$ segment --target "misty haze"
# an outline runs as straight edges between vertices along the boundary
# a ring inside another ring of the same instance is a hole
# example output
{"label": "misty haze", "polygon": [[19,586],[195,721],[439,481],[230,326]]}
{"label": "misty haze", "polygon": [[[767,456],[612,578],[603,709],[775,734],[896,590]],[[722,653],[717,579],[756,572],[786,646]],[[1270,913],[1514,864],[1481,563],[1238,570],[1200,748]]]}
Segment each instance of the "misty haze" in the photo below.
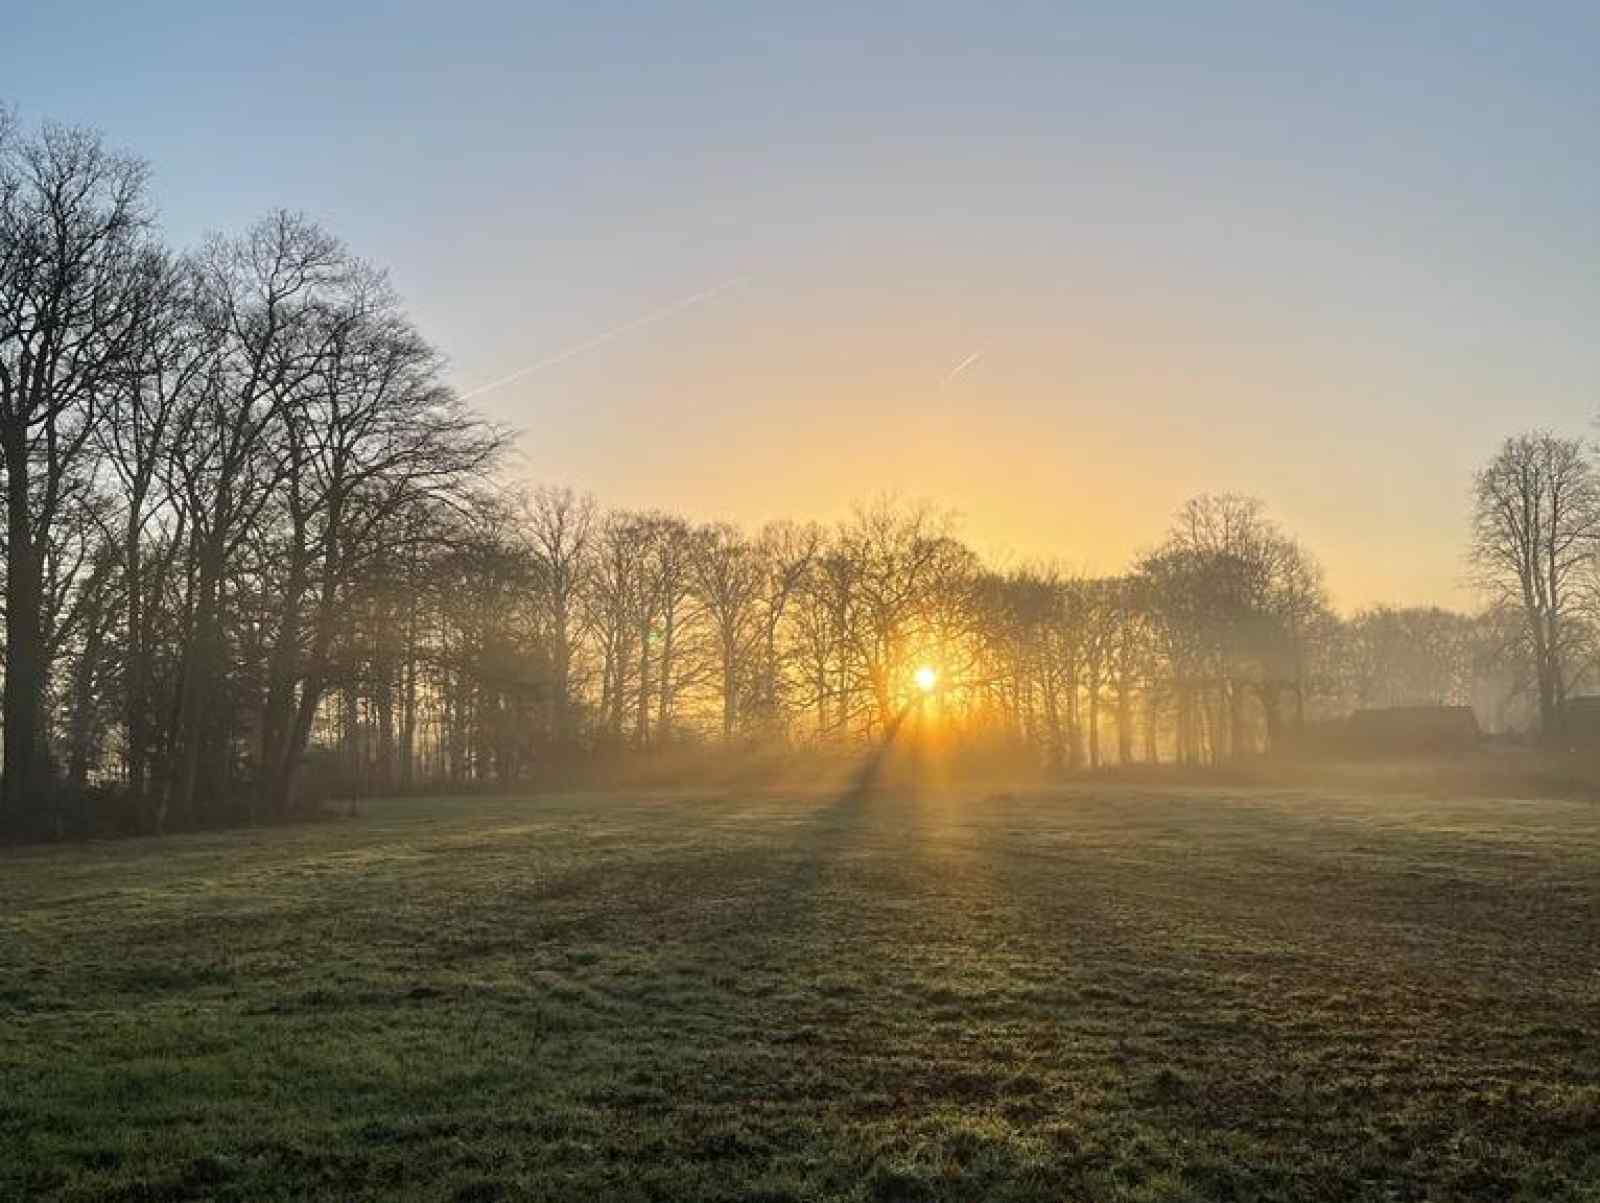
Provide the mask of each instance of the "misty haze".
{"label": "misty haze", "polygon": [[301,4],[253,7],[24,4],[0,40],[0,1200],[595,1200],[754,1203],[1600,1202],[1600,165],[1600,12],[1587,5],[1147,5]]}

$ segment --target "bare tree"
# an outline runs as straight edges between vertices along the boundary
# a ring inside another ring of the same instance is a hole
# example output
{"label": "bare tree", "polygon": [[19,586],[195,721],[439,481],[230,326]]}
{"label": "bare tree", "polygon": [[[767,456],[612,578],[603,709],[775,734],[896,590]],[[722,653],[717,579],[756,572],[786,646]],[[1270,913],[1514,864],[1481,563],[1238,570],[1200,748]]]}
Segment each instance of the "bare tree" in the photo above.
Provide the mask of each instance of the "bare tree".
{"label": "bare tree", "polygon": [[843,636],[869,700],[868,731],[885,729],[899,709],[916,665],[910,662],[926,636],[932,609],[942,587],[953,586],[967,564],[954,553],[958,547],[950,537],[951,519],[926,505],[901,505],[887,498],[859,508],[837,534],[836,552],[849,567],[840,579],[850,582],[840,595]]}
{"label": "bare tree", "polygon": [[1178,688],[1180,745],[1202,736],[1209,744],[1213,760],[1224,754],[1243,755],[1256,745],[1252,700],[1258,702],[1267,748],[1277,745],[1284,729],[1283,697],[1293,695],[1295,726],[1304,723],[1308,654],[1328,607],[1320,567],[1312,555],[1275,525],[1257,499],[1226,494],[1196,496],[1180,510],[1164,545],[1142,567],[1152,605],[1165,621],[1164,635],[1171,665],[1183,667]]}
{"label": "bare tree", "polygon": [[75,478],[82,475],[105,399],[129,370],[157,272],[149,240],[143,163],[108,149],[95,132],[46,124],[35,138],[20,138],[9,121],[0,121],[0,459],[6,472],[6,668],[3,698],[3,793],[6,806],[15,806],[45,779],[42,709],[51,669],[46,652],[44,577],[46,550]]}
{"label": "bare tree", "polygon": [[1466,705],[1471,703],[1477,625],[1474,618],[1437,607],[1403,607],[1376,606],[1355,614],[1346,625],[1340,657],[1352,702],[1363,706],[1442,705]]}
{"label": "bare tree", "polygon": [[567,753],[576,738],[573,668],[581,618],[582,590],[587,578],[596,522],[596,508],[592,497],[575,495],[570,489],[539,488],[533,495],[524,520],[539,572],[539,597],[544,625],[551,646],[552,678],[550,687],[551,737],[556,746]]}
{"label": "bare tree", "polygon": [[760,592],[759,642],[759,664],[752,703],[769,729],[778,727],[782,717],[785,665],[779,637],[788,621],[792,605],[811,573],[824,539],[822,528],[814,523],[800,524],[788,521],[775,521],[767,524],[758,534],[755,545],[763,576]]}
{"label": "bare tree", "polygon": [[696,531],[693,563],[696,588],[711,628],[718,665],[722,736],[731,741],[739,727],[741,694],[746,687],[754,653],[759,647],[760,620],[759,601],[765,568],[755,546],[730,524],[715,524]]}
{"label": "bare tree", "polygon": [[[148,561],[151,528],[171,508],[163,471],[174,451],[173,438],[185,406],[193,404],[197,390],[214,364],[222,340],[216,331],[206,329],[197,319],[195,274],[190,264],[165,256],[153,278],[151,300],[134,347],[129,369],[106,394],[107,415],[97,430],[98,454],[114,475],[123,497],[119,550],[123,586],[122,679],[125,769],[129,788],[136,799],[143,799],[147,786],[154,731],[151,683],[156,652],[152,593],[166,565]],[[158,540],[169,554],[182,540]]]}
{"label": "bare tree", "polygon": [[258,224],[241,240],[213,240],[200,264],[199,306],[206,330],[223,344],[216,363],[180,421],[168,467],[167,486],[183,509],[189,536],[191,589],[186,607],[188,632],[173,731],[174,761],[159,814],[192,812],[199,787],[203,748],[220,749],[214,706],[226,668],[223,623],[223,594],[232,564],[300,452],[286,437],[287,415],[320,366],[323,350],[322,293],[343,283],[350,265],[339,242],[304,219],[281,211]]}
{"label": "bare tree", "polygon": [[1560,438],[1546,431],[1535,431],[1507,439],[1493,459],[1475,476],[1471,555],[1479,582],[1495,601],[1518,606],[1524,622],[1537,684],[1540,728],[1547,738],[1559,737],[1568,687],[1568,665],[1579,630],[1573,618],[1580,599],[1580,574],[1593,557],[1600,530],[1600,484],[1581,440]]}
{"label": "bare tree", "polygon": [[[500,443],[498,433],[466,414],[439,381],[440,358],[403,317],[385,279],[370,269],[357,267],[347,273],[340,295],[322,299],[313,335],[319,362],[285,412],[282,481],[289,517],[285,551],[289,569],[281,599],[264,728],[262,757],[268,805],[281,812],[288,804],[293,783],[328,676],[339,605],[361,577],[365,565],[387,548],[393,519],[425,499],[457,495],[493,457]],[[302,658],[302,627],[308,637]]]}
{"label": "bare tree", "polygon": [[636,514],[611,513],[600,523],[584,596],[586,625],[596,645],[601,671],[601,689],[598,705],[600,727],[604,740],[613,751],[622,748],[630,683],[635,679],[634,652],[642,625],[639,616],[646,599],[641,562],[647,550],[649,531]]}

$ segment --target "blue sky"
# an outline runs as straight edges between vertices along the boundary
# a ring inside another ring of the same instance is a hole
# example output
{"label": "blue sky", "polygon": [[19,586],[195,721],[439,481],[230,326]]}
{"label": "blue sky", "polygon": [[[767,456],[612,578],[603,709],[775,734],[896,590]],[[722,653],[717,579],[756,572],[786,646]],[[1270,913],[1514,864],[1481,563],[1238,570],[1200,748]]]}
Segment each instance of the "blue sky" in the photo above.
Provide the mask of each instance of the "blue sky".
{"label": "blue sky", "polygon": [[753,522],[781,514],[834,516],[852,500],[891,489],[951,504],[984,551],[1110,570],[1159,537],[1167,512],[1199,489],[1250,491],[1323,554],[1339,602],[1465,600],[1459,582],[1470,472],[1502,435],[1533,424],[1586,433],[1600,400],[1600,159],[1593,151],[1600,106],[1600,6],[1575,4],[712,5],[23,4],[0,48],[0,94],[24,116],[91,124],[151,161],[165,228],[177,243],[240,227],[277,204],[309,212],[391,274],[469,389],[706,289],[733,286],[480,397],[487,412],[524,430],[518,468],[531,478],[590,487],[604,499]]}

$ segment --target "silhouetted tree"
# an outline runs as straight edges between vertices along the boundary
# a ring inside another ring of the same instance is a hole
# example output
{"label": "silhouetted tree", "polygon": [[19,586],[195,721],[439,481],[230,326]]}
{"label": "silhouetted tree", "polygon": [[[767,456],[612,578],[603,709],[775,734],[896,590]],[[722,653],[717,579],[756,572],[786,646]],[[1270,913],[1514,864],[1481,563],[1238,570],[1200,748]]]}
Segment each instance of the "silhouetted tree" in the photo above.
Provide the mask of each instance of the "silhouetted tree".
{"label": "silhouetted tree", "polygon": [[0,460],[6,476],[5,573],[6,670],[0,716],[5,731],[1,786],[6,807],[15,807],[48,781],[43,710],[52,670],[47,651],[45,578],[47,549],[76,489],[83,486],[106,399],[132,369],[144,324],[161,276],[160,257],[151,244],[143,163],[111,150],[92,132],[47,123],[34,137],[23,137],[9,118],[0,118]]}
{"label": "silhouetted tree", "polygon": [[1568,686],[1567,670],[1579,631],[1572,618],[1579,602],[1579,575],[1592,559],[1600,531],[1600,492],[1593,467],[1580,440],[1559,438],[1545,431],[1511,437],[1475,478],[1472,553],[1479,580],[1495,600],[1520,609],[1537,684],[1540,729],[1549,739],[1559,735]]}

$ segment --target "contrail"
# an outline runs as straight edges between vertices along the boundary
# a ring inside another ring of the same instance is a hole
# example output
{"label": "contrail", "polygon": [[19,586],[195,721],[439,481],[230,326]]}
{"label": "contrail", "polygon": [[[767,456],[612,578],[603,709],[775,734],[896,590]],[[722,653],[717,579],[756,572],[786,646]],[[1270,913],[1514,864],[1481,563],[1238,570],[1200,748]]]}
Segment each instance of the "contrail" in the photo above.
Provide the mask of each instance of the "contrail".
{"label": "contrail", "polygon": [[955,367],[945,379],[944,383],[948,384],[979,360],[984,353],[981,349],[970,354]]}
{"label": "contrail", "polygon": [[735,278],[677,300],[666,305],[539,359],[504,377],[468,390],[460,395],[460,400],[466,400],[514,382],[532,373],[552,366],[586,352],[628,332],[655,323],[691,306],[704,302],[736,286],[742,280]]}

